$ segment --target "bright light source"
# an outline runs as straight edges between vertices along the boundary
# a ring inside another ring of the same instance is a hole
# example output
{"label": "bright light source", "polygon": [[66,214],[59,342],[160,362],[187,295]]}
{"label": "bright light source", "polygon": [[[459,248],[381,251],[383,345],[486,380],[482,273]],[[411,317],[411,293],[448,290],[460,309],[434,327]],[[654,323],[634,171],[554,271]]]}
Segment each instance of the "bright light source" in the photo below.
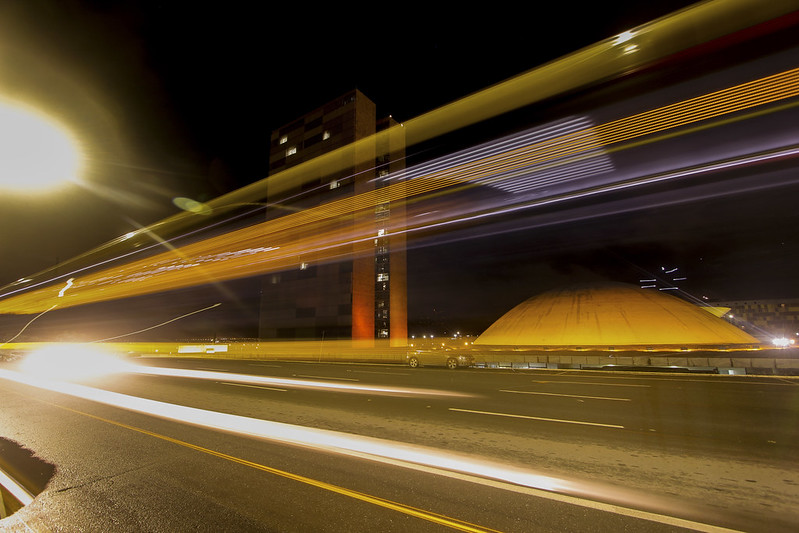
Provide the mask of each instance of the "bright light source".
{"label": "bright light source", "polygon": [[130,371],[132,366],[113,354],[104,351],[94,345],[78,344],[54,344],[28,354],[23,360],[20,368],[24,373],[31,374],[48,379],[67,381],[104,376],[110,374]]}
{"label": "bright light source", "polygon": [[774,338],[772,341],[773,344],[778,347],[786,347],[790,345],[791,341],[786,338],[782,337],[780,338]]}
{"label": "bright light source", "polygon": [[82,168],[82,158],[77,143],[63,127],[52,119],[24,105],[5,100],[0,100],[0,189],[30,192],[50,188],[77,181]]}

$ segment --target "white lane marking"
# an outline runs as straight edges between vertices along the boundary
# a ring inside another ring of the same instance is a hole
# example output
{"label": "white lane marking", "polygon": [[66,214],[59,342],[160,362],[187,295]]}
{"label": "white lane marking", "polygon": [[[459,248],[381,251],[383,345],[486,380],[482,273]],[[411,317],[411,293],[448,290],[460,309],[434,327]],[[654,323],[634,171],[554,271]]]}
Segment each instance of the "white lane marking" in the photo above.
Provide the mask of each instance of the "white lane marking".
{"label": "white lane marking", "polygon": [[598,382],[569,381],[553,380],[555,381],[545,380],[533,380],[533,383],[572,384],[590,385],[611,386],[628,387],[647,388],[651,388],[651,385],[631,384],[604,383]]}
{"label": "white lane marking", "polygon": [[282,366],[281,365],[277,365],[262,363],[251,363],[250,366],[257,366],[275,368],[282,368]]}
{"label": "white lane marking", "polygon": [[389,372],[369,371],[347,370],[348,372],[355,373],[381,374],[382,375],[410,375],[407,373]]}
{"label": "white lane marking", "polygon": [[304,375],[294,375],[297,377],[309,378],[320,379],[341,380],[344,381],[359,381],[361,380],[353,378],[333,377],[324,376]]}
{"label": "white lane marking", "polygon": [[469,413],[497,416],[543,421],[565,423],[571,424],[624,429],[624,426],[618,425],[579,421],[564,419],[558,419],[515,414],[491,412],[456,408],[449,408],[450,411],[464,412]]}
{"label": "white lane marking", "polygon": [[632,401],[631,399],[627,398],[606,397],[588,396],[580,395],[562,394],[542,392],[523,391],[507,390],[500,390],[500,392],[522,394],[540,395],[562,397],[578,398],[591,399],[601,400],[624,401]]}
{"label": "white lane marking", "polygon": [[288,389],[284,389],[255,385],[251,385],[235,383],[223,382],[217,382],[218,384],[234,386],[254,388],[269,390],[286,392]]}

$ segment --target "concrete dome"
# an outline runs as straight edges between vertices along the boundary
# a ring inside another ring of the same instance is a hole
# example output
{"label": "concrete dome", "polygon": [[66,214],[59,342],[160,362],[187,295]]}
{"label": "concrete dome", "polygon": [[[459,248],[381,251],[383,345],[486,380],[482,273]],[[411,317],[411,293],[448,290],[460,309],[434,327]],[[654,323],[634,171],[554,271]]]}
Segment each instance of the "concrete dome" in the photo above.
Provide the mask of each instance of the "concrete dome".
{"label": "concrete dome", "polygon": [[708,348],[725,346],[756,345],[759,341],[743,331],[700,307],[662,291],[644,289],[624,284],[610,284],[549,291],[526,300],[505,314],[476,339],[475,345],[510,346],[540,346],[545,347],[614,349],[639,347]]}

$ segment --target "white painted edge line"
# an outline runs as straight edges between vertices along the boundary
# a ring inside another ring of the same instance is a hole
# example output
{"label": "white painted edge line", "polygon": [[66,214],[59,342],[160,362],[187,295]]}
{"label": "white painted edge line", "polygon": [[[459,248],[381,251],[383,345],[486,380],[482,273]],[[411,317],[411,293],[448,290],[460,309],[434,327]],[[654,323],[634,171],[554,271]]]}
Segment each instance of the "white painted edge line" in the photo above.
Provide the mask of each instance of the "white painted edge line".
{"label": "white painted edge line", "polygon": [[312,375],[296,375],[296,377],[308,378],[319,379],[326,379],[346,381],[359,381],[361,380],[353,378],[337,377],[320,376]]}
{"label": "white painted edge line", "polygon": [[271,387],[256,385],[252,385],[236,383],[224,382],[216,382],[223,385],[253,388],[285,392],[287,391],[287,389],[283,389]]}
{"label": "white painted edge line", "polygon": [[592,399],[601,400],[624,401],[633,401],[628,398],[604,397],[588,396],[578,395],[564,394],[541,392],[527,391],[505,390],[500,390],[500,392],[521,394],[540,395],[549,396],[564,397],[577,398]]}
{"label": "white painted edge line", "polygon": [[393,376],[398,375],[409,375],[408,373],[394,372],[384,372],[376,371],[354,370],[349,370],[348,368],[347,372],[356,373],[381,374],[379,375],[389,375]]}
{"label": "white painted edge line", "polygon": [[24,506],[29,504],[33,501],[34,497],[31,493],[2,470],[0,468],[0,484],[20,502]]}
{"label": "white painted edge line", "polygon": [[604,427],[619,429],[624,429],[624,426],[620,425],[609,424],[563,419],[558,419],[542,417],[504,413],[491,412],[456,408],[449,408],[450,411],[464,412],[469,413],[497,416],[543,421],[564,423],[582,425]]}

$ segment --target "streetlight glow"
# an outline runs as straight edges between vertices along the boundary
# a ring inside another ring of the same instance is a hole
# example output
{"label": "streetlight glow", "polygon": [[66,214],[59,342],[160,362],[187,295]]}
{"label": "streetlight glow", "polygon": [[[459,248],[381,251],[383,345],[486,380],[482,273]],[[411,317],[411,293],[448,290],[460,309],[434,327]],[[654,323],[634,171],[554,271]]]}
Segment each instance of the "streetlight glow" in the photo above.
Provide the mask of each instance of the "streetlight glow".
{"label": "streetlight glow", "polygon": [[0,99],[0,190],[31,192],[56,187],[66,183],[77,181],[82,165],[81,156],[78,144],[65,128],[52,119],[21,103]]}

